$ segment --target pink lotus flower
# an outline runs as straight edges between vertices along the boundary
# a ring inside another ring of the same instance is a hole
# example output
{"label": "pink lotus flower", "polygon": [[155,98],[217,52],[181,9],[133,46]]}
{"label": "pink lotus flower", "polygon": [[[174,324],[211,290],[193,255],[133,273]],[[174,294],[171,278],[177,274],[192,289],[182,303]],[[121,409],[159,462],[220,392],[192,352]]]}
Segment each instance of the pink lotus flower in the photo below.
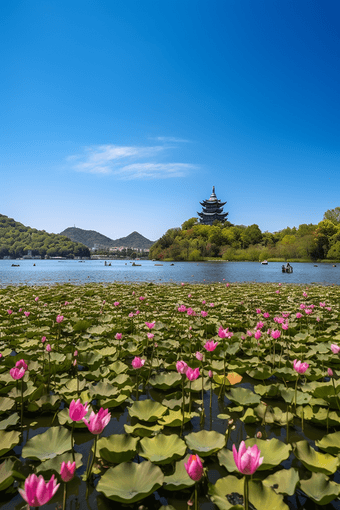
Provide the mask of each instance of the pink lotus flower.
{"label": "pink lotus flower", "polygon": [[49,344],[46,345],[46,350],[47,352],[51,352],[52,348],[51,350],[51,345]]}
{"label": "pink lotus flower", "polygon": [[257,330],[254,335],[255,339],[258,340],[260,339],[262,335],[261,330]]}
{"label": "pink lotus flower", "polygon": [[274,291],[278,294],[280,293],[280,290],[278,290]]}
{"label": "pink lotus flower", "polygon": [[340,350],[340,347],[336,344],[331,344],[331,350],[333,353],[334,354],[338,354]]}
{"label": "pink lotus flower", "polygon": [[187,310],[187,315],[191,316],[192,315],[196,315],[196,313],[190,306]]}
{"label": "pink lotus flower", "polygon": [[288,322],[284,323],[282,323],[281,326],[283,330],[288,330],[289,326]]}
{"label": "pink lotus flower", "polygon": [[248,330],[247,331],[247,336],[252,337],[253,333],[252,331]]}
{"label": "pink lotus flower", "polygon": [[305,311],[306,314],[309,315],[313,313],[313,310],[310,308],[306,308]]}
{"label": "pink lotus flower", "polygon": [[188,459],[187,463],[184,463],[185,468],[190,478],[195,481],[199,481],[201,478],[203,474],[203,466],[201,460],[198,455],[190,455],[189,459]]}
{"label": "pink lotus flower", "polygon": [[210,352],[214,351],[218,344],[217,340],[215,343],[213,340],[209,340],[211,341],[207,341],[204,346],[205,349]]}
{"label": "pink lotus flower", "polygon": [[8,309],[7,312],[10,316],[13,312],[11,309]]}
{"label": "pink lotus flower", "polygon": [[204,317],[206,317],[208,314],[208,312],[204,311],[203,309],[201,312],[201,316]]}
{"label": "pink lotus flower", "polygon": [[180,360],[176,362],[176,368],[177,372],[183,375],[184,373],[185,375],[188,368],[188,365],[184,361]]}
{"label": "pink lotus flower", "polygon": [[297,313],[296,314],[296,318],[301,318],[302,316],[303,315],[299,312]]}
{"label": "pink lotus flower", "polygon": [[135,369],[139,369],[143,367],[145,363],[145,360],[140,358],[141,357],[135,357],[132,361],[131,363],[133,368]]}
{"label": "pink lotus flower", "polygon": [[19,308],[19,312],[23,311],[22,310],[22,308]]}
{"label": "pink lotus flower", "polygon": [[19,488],[19,492],[23,499],[27,502],[29,506],[34,507],[39,507],[46,504],[54,496],[58,489],[60,484],[56,484],[58,483],[53,474],[50,481],[46,482],[41,474],[38,478],[35,474],[31,474],[26,478],[25,483],[25,490]]}
{"label": "pink lotus flower", "polygon": [[255,329],[260,330],[258,329],[262,329],[264,327],[264,323],[261,321],[259,321],[256,325]]}
{"label": "pink lotus flower", "polygon": [[245,442],[242,440],[238,452],[234,444],[233,447],[233,454],[235,463],[237,468],[239,472],[245,475],[252,475],[258,468],[262,464],[264,457],[260,457],[261,453],[256,444],[251,447],[246,448]]}
{"label": "pink lotus flower", "polygon": [[210,303],[210,307],[214,307],[215,306],[214,303]]}
{"label": "pink lotus flower", "polygon": [[197,360],[202,361],[203,361],[203,354],[198,351],[197,351],[195,355]]}
{"label": "pink lotus flower", "polygon": [[257,310],[256,308],[256,313],[259,314],[263,313],[260,311],[262,310],[258,308]]}
{"label": "pink lotus flower", "polygon": [[46,338],[44,335],[41,339],[41,342],[44,343],[45,343],[46,339]]}
{"label": "pink lotus flower", "polygon": [[146,298],[142,296],[140,296],[139,299],[141,301],[145,300]]}
{"label": "pink lotus flower", "polygon": [[74,352],[74,357],[78,356],[78,352],[76,349]]}
{"label": "pink lotus flower", "polygon": [[213,371],[211,370],[209,370],[208,374],[209,378],[212,378],[213,376]]}
{"label": "pink lotus flower", "polygon": [[10,374],[13,379],[18,380],[22,378],[25,374],[25,372],[26,372],[24,368],[20,368],[14,367],[15,368],[10,369]]}
{"label": "pink lotus flower", "polygon": [[97,435],[101,433],[110,421],[111,417],[111,413],[109,413],[107,409],[100,408],[99,412],[97,414],[92,411],[90,415],[88,420],[84,417],[82,421],[86,424],[88,428],[91,433]]}
{"label": "pink lotus flower", "polygon": [[29,317],[30,313],[31,312],[25,311],[24,310],[24,315],[27,317]]}
{"label": "pink lotus flower", "polygon": [[334,374],[332,369],[330,368],[328,368],[327,371],[329,377],[333,377]]}
{"label": "pink lotus flower", "polygon": [[57,315],[56,320],[57,323],[60,323],[64,320],[64,316],[60,315]]}
{"label": "pink lotus flower", "polygon": [[330,312],[332,309],[331,307],[326,307],[326,310]]}
{"label": "pink lotus flower", "polygon": [[128,317],[132,318],[134,315],[133,311],[132,313],[131,311],[128,315]]}
{"label": "pink lotus flower", "polygon": [[228,283],[227,282],[226,287],[229,287],[231,285]]}
{"label": "pink lotus flower", "polygon": [[189,298],[193,297],[192,296],[189,292],[188,297]]}
{"label": "pink lotus flower", "polygon": [[186,309],[185,305],[180,305],[182,306],[178,307],[178,312],[186,312],[187,309]]}
{"label": "pink lotus flower", "polygon": [[150,323],[149,322],[145,322],[145,324],[150,330],[153,329],[155,325],[155,321]]}
{"label": "pink lotus flower", "polygon": [[38,302],[39,298],[40,297],[35,297],[35,302]]}
{"label": "pink lotus flower", "polygon": [[221,325],[218,331],[218,336],[222,339],[227,337],[228,335],[228,333],[229,329],[227,328],[223,329]]}
{"label": "pink lotus flower", "polygon": [[[70,305],[69,304],[69,302],[67,301],[65,301],[64,306]],[[104,300],[103,305],[105,302]]]}
{"label": "pink lotus flower", "polygon": [[303,292],[303,297],[305,298],[309,297],[308,296],[306,292]]}
{"label": "pink lotus flower", "polygon": [[122,333],[116,333],[115,338],[117,340],[121,340],[122,338]]}
{"label": "pink lotus flower", "polygon": [[181,285],[182,286],[186,285],[182,282]]}
{"label": "pink lotus flower", "polygon": [[270,314],[268,312],[264,312],[266,313],[263,313],[263,317],[266,318],[270,318]]}
{"label": "pink lotus flower", "polygon": [[206,303],[206,301],[204,299],[202,302],[202,305],[205,305]]}
{"label": "pink lotus flower", "polygon": [[320,302],[319,305],[321,307],[325,307],[326,305],[326,303],[324,302]]}
{"label": "pink lotus flower", "polygon": [[188,367],[186,371],[186,374],[187,378],[191,381],[196,380],[199,376],[200,375],[199,368],[192,369],[191,367]]}
{"label": "pink lotus flower", "polygon": [[136,310],[135,315],[139,315],[140,313],[140,311],[138,310]]}
{"label": "pink lotus flower", "polygon": [[302,310],[306,308],[306,305],[303,303],[300,304],[300,309],[302,309]]}
{"label": "pink lotus flower", "polygon": [[73,399],[70,404],[69,409],[69,416],[71,420],[77,422],[82,420],[86,415],[89,409],[88,403],[86,401],[84,405],[82,405],[80,399],[76,401]]}
{"label": "pink lotus flower", "polygon": [[294,370],[296,371],[300,374],[304,374],[309,367],[309,365],[308,363],[304,363],[299,360],[299,362],[296,358],[293,363]]}
{"label": "pink lotus flower", "polygon": [[26,363],[23,359],[16,361],[15,367],[19,369],[24,368],[25,372],[28,368],[28,365]]}
{"label": "pink lotus flower", "polygon": [[76,468],[76,462],[71,463],[71,461],[66,462],[68,463],[62,462],[60,472],[61,477],[64,482],[69,482],[74,476],[74,475]]}
{"label": "pink lotus flower", "polygon": [[271,335],[273,339],[277,339],[281,336],[281,332],[278,330],[272,330],[271,333]]}
{"label": "pink lotus flower", "polygon": [[115,307],[119,306],[120,303],[117,301],[113,303]]}

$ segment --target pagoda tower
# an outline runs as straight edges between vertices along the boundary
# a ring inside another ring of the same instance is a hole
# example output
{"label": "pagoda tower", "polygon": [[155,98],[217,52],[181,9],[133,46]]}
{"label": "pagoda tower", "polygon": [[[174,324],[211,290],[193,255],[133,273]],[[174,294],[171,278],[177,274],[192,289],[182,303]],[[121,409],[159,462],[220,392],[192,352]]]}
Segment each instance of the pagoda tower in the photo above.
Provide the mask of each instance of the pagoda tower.
{"label": "pagoda tower", "polygon": [[216,197],[215,190],[215,186],[213,186],[211,195],[209,199],[199,203],[202,205],[202,212],[196,213],[199,215],[201,224],[212,225],[215,220],[222,222],[226,220],[228,213],[223,213],[223,207],[227,202],[222,202]]}

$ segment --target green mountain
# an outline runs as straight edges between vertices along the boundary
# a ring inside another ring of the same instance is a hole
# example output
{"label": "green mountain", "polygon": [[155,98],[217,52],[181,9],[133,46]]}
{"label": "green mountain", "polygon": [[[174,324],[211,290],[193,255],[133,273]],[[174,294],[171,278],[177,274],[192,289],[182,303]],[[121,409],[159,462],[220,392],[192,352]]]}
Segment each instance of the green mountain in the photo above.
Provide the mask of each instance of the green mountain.
{"label": "green mountain", "polygon": [[32,256],[51,257],[65,257],[69,258],[78,257],[90,257],[90,250],[83,244],[71,241],[67,237],[56,234],[49,234],[43,230],[41,231],[24,225],[4,215],[0,214],[0,258],[6,257],[19,258],[30,253]]}
{"label": "green mountain", "polygon": [[82,243],[91,249],[96,245],[100,247],[118,247],[123,246],[129,248],[148,249],[155,243],[135,231],[125,237],[113,240],[104,235],[92,230],[85,230],[74,227],[69,227],[59,234],[67,237],[73,241]]}

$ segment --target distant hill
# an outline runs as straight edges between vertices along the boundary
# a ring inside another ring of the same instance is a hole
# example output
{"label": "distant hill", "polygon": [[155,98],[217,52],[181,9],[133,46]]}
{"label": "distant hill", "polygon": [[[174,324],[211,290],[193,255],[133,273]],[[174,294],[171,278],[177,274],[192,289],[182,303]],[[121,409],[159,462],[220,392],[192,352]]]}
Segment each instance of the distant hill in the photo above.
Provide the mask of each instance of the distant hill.
{"label": "distant hill", "polygon": [[69,227],[59,234],[65,236],[75,242],[79,242],[92,249],[96,244],[105,247],[118,247],[122,246],[126,247],[144,249],[148,249],[155,243],[135,231],[126,237],[113,240],[104,235],[92,230],[85,230],[74,227]]}
{"label": "distant hill", "polygon": [[26,226],[4,215],[0,214],[0,258],[6,257],[15,258],[19,258],[25,256],[39,257],[43,258],[47,257],[65,257],[69,258],[78,257],[90,257],[90,252],[88,247],[80,243],[71,241],[68,237],[52,234]]}

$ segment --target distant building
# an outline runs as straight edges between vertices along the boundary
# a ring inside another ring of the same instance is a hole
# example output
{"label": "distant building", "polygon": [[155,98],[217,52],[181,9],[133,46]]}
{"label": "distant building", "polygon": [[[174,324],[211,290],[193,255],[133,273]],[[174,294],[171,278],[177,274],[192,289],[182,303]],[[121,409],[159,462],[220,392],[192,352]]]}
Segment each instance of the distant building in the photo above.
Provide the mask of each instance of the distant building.
{"label": "distant building", "polygon": [[222,202],[216,197],[215,190],[215,186],[213,186],[211,195],[209,199],[199,203],[202,205],[202,212],[196,213],[199,215],[201,224],[212,225],[215,220],[222,222],[226,220],[228,213],[223,213],[223,207],[227,202]]}

